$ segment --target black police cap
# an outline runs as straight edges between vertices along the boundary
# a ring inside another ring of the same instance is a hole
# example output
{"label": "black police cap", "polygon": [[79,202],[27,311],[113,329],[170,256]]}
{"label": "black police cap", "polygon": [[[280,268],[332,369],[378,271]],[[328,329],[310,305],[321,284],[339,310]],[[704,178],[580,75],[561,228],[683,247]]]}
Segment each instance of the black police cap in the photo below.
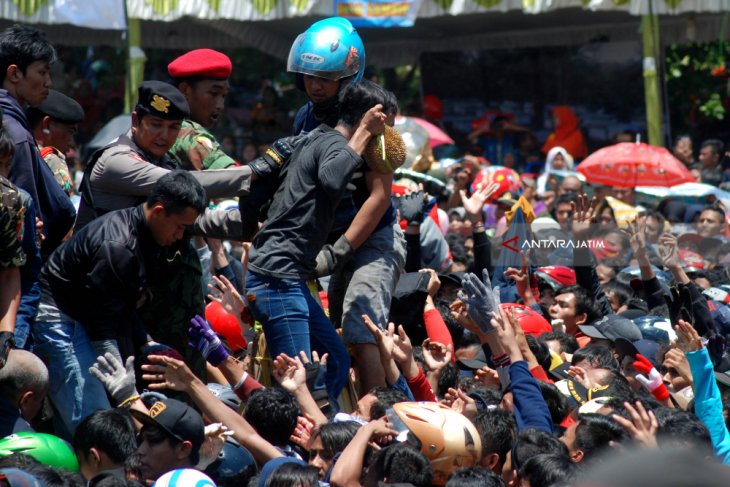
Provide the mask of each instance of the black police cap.
{"label": "black police cap", "polygon": [[63,123],[73,124],[83,122],[85,118],[85,114],[81,105],[73,99],[55,90],[49,90],[49,94],[45,101],[36,108],[30,110],[37,110],[42,114]]}
{"label": "black police cap", "polygon": [[135,111],[141,110],[149,114],[167,120],[181,120],[189,116],[189,106],[183,94],[176,88],[172,85],[161,81],[145,81],[139,87],[138,103]]}

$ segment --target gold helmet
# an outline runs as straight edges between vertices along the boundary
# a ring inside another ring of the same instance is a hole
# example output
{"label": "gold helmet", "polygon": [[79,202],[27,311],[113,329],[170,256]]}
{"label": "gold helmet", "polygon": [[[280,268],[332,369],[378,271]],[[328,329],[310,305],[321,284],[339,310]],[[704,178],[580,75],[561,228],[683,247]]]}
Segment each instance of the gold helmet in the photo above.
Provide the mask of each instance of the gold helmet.
{"label": "gold helmet", "polygon": [[441,486],[446,484],[450,474],[459,468],[477,465],[482,452],[481,440],[475,427],[466,417],[443,405],[433,402],[402,402],[394,404],[392,410],[388,410],[388,419],[399,434],[397,440],[413,442],[430,461],[433,471],[433,484]]}

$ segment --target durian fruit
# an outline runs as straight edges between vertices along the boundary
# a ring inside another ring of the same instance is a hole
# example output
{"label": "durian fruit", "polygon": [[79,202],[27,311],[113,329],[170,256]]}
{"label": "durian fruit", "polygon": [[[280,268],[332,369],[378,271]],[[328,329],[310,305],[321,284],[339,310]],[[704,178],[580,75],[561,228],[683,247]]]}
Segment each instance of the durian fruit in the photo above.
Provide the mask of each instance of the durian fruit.
{"label": "durian fruit", "polygon": [[400,133],[395,129],[386,125],[384,133],[372,138],[365,150],[363,157],[365,161],[371,169],[377,172],[385,174],[392,173],[398,168],[404,164],[406,157],[406,145]]}

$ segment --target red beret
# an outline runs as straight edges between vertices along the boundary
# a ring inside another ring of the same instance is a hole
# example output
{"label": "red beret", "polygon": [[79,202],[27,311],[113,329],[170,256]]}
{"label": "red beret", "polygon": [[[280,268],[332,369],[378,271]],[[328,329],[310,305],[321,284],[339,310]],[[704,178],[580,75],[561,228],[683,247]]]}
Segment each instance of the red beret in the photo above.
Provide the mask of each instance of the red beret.
{"label": "red beret", "polygon": [[188,52],[180,56],[171,62],[168,66],[168,74],[174,78],[202,77],[207,78],[224,79],[229,77],[232,71],[232,64],[230,58],[221,52],[209,49],[197,49]]}

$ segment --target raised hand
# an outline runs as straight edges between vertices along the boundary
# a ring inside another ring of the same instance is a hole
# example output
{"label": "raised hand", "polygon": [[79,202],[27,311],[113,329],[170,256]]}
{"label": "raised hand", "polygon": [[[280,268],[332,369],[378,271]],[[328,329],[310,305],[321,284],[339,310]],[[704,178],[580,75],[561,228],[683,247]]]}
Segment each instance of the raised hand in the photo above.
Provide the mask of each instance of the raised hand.
{"label": "raised hand", "polygon": [[306,387],[306,370],[304,365],[299,358],[293,358],[283,353],[277,356],[273,363],[273,372],[274,377],[284,390],[293,394],[297,390],[302,387]]}
{"label": "raised hand", "polygon": [[429,295],[433,298],[438,292],[440,288],[441,282],[435,270],[429,268],[425,268],[418,271],[422,273],[426,273],[430,276],[427,290]]}
{"label": "raised hand", "polygon": [[675,327],[675,330],[677,334],[677,339],[676,344],[679,348],[681,350],[686,353],[700,350],[704,347],[704,343],[694,327],[688,322],[680,319]]}
{"label": "raised hand", "polygon": [[638,259],[646,260],[646,218],[637,218],[632,222],[630,224],[630,229],[631,233],[630,244],[633,254]]}
{"label": "raised hand", "polygon": [[149,383],[149,389],[153,390],[168,389],[185,392],[196,379],[196,377],[184,362],[167,356],[151,355],[148,358],[151,364],[142,365],[143,374],[142,378]]}
{"label": "raised hand", "polygon": [[681,264],[678,253],[678,246],[677,237],[669,233],[663,233],[659,238],[659,253],[665,267],[671,270],[681,268]]}
{"label": "raised hand", "polygon": [[468,314],[480,329],[482,333],[489,333],[493,331],[491,323],[491,312],[499,312],[500,301],[499,296],[499,288],[492,289],[490,277],[487,269],[483,269],[483,282],[473,273],[466,274],[462,281],[463,291],[460,291],[459,298],[466,303]]}
{"label": "raised hand", "polygon": [[658,429],[658,422],[653,411],[646,411],[642,403],[637,400],[635,408],[628,402],[624,402],[625,407],[630,416],[631,420],[625,418],[616,414],[612,415],[613,419],[626,430],[634,441],[645,448],[656,448],[657,444],[656,437]]}
{"label": "raised hand", "polygon": [[686,380],[689,384],[693,384],[693,378],[690,366],[686,356],[683,351],[677,348],[672,348],[666,352],[663,365],[666,367],[674,369],[680,377]]}
{"label": "raised hand", "polygon": [[430,196],[422,190],[419,190],[400,197],[396,199],[396,206],[399,212],[401,219],[405,219],[408,224],[420,224],[424,221],[436,202],[436,198]]}
{"label": "raised hand", "polygon": [[482,367],[482,368],[475,371],[475,379],[480,382],[485,386],[491,388],[500,388],[501,384],[498,372],[495,370],[487,366]]}
{"label": "raised hand", "polygon": [[578,366],[570,366],[567,372],[567,374],[571,377],[577,382],[582,385],[587,389],[590,390],[598,385],[590,381],[586,369]]}
{"label": "raised hand", "polygon": [[361,315],[364,323],[375,339],[380,351],[381,361],[389,361],[392,357],[394,346],[394,340],[393,338],[395,325],[392,322],[388,324],[387,330],[382,330],[372,321],[370,317],[366,315]]}
{"label": "raised hand", "polygon": [[670,393],[664,384],[661,376],[657,370],[646,357],[640,354],[636,354],[636,359],[631,366],[638,372],[635,377],[637,381],[641,383],[658,401],[664,401],[669,398]]}
{"label": "raised hand", "polygon": [[106,390],[118,404],[123,402],[130,398],[138,395],[135,384],[134,357],[128,357],[124,367],[114,354],[107,352],[102,356],[97,357],[97,361],[90,367],[89,372],[101,382]]}
{"label": "raised hand", "polygon": [[393,343],[392,358],[398,363],[403,364],[413,357],[413,347],[410,339],[406,333],[403,325],[398,325],[397,334],[393,334]]}
{"label": "raised hand", "polygon": [[290,440],[301,447],[307,449],[311,434],[311,433],[315,426],[315,423],[313,419],[305,413],[297,418],[297,425],[294,432],[290,437]]}
{"label": "raised hand", "polygon": [[196,315],[191,321],[191,325],[188,331],[190,339],[189,346],[198,350],[212,366],[217,366],[227,359],[229,355],[218,336],[205,319],[201,315]]}
{"label": "raised hand", "polygon": [[527,255],[524,251],[520,251],[522,264],[520,269],[510,268],[507,269],[504,274],[507,278],[511,279],[515,282],[517,290],[519,294],[525,302],[525,305],[529,306],[535,302],[534,297],[530,288],[529,275],[529,268]]}
{"label": "raised hand", "polygon": [[204,470],[217,459],[226,442],[226,438],[235,434],[221,423],[213,423],[205,426],[205,439],[199,450],[200,459],[196,468],[202,470]]}
{"label": "raised hand", "polygon": [[459,192],[463,206],[469,219],[473,223],[480,223],[483,219],[483,210],[484,206],[489,199],[499,188],[499,184],[493,181],[486,185],[478,187],[476,191],[469,197],[466,196],[466,190],[462,188]]}
{"label": "raised hand", "polygon": [[509,354],[512,362],[518,361],[523,359],[523,357],[519,347],[515,330],[510,320],[503,311],[498,309],[498,311],[491,313],[491,323],[493,328],[496,332],[496,336],[504,351]]}
{"label": "raised hand", "polygon": [[578,195],[578,203],[571,203],[573,216],[572,225],[572,230],[575,238],[584,238],[588,233],[591,227],[595,222],[597,200],[595,196],[589,201],[588,196],[584,193]]}
{"label": "raised hand", "polygon": [[208,284],[210,291],[208,298],[219,303],[225,310],[233,315],[238,317],[243,309],[247,304],[246,299],[238,292],[233,284],[224,276],[212,276],[215,285]]}
{"label": "raised hand", "polygon": [[383,133],[385,126],[385,121],[388,117],[382,111],[384,105],[378,104],[367,111],[363,116],[360,122],[360,127],[373,136]]}
{"label": "raised hand", "polygon": [[422,345],[424,361],[429,370],[435,372],[439,371],[448,365],[451,360],[453,352],[452,344],[446,345],[426,339]]}
{"label": "raised hand", "polygon": [[449,388],[447,394],[450,400],[450,408],[463,415],[473,421],[475,418],[478,412],[475,400],[459,389]]}

